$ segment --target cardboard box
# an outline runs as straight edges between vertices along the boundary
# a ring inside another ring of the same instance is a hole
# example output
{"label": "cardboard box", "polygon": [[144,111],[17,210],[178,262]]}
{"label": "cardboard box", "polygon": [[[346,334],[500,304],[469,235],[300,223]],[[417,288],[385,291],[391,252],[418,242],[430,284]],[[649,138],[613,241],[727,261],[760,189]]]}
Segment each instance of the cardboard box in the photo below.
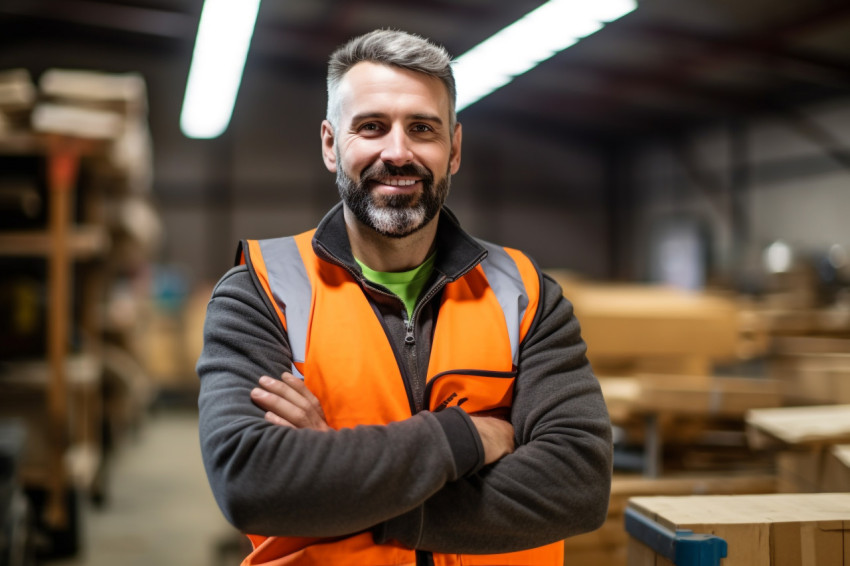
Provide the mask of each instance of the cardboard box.
{"label": "cardboard box", "polygon": [[[725,540],[728,546],[727,556],[721,562],[722,566],[847,566],[850,562],[850,493],[830,493],[826,494],[774,494],[729,496],[643,497],[630,499],[629,507],[668,530],[686,529],[698,533],[715,535]],[[672,564],[632,537],[629,541],[628,566],[659,566]]]}

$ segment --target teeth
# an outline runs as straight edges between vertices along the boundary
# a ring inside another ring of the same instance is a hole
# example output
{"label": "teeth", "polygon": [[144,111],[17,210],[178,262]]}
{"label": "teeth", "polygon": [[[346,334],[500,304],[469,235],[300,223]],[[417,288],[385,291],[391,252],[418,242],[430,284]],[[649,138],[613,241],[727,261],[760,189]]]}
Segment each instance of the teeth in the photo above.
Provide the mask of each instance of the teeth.
{"label": "teeth", "polygon": [[383,181],[384,184],[392,186],[411,186],[417,182],[414,180],[403,180],[390,179]]}

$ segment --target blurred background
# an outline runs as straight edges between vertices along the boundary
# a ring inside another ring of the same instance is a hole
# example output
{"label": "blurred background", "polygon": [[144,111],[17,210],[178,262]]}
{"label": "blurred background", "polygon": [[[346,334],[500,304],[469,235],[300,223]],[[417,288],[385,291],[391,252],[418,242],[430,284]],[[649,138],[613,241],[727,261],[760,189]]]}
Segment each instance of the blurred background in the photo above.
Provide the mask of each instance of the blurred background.
{"label": "blurred background", "polygon": [[[850,4],[837,0],[639,0],[637,8],[463,110],[463,162],[448,202],[467,230],[481,238],[523,249],[560,281],[576,308],[616,426],[618,474],[608,524],[599,532],[567,542],[571,564],[625,564],[624,502],[634,494],[848,490],[846,411],[825,438],[790,439],[764,425],[757,411],[811,408],[810,424],[850,401]],[[320,157],[319,128],[325,112],[325,74],[328,55],[349,37],[385,26],[429,36],[458,56],[544,3],[538,0],[488,1],[324,0],[261,3],[230,125],[218,138],[193,140],[181,132],[180,115],[203,2],[199,0],[4,0],[0,5],[0,483],[0,564],[236,564],[245,553],[245,541],[222,520],[207,486],[197,445],[196,374],[205,304],[217,279],[230,267],[238,239],[290,235],[314,226],[337,200],[336,188]],[[827,463],[839,472],[824,485]]]}

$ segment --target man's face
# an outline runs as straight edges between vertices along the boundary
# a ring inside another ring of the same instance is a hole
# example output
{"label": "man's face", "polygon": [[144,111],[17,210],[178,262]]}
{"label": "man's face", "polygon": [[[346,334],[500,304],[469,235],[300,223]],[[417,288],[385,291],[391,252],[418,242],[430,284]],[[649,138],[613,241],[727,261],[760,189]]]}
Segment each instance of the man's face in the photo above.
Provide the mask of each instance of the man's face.
{"label": "man's face", "polygon": [[323,155],[327,168],[336,174],[338,186],[342,200],[359,221],[386,236],[400,238],[416,232],[435,218],[448,194],[451,176],[459,169],[461,133],[459,124],[450,132],[448,95],[445,87],[439,79],[404,69],[361,61],[344,76],[339,93],[339,123],[335,129],[326,121],[322,124]]}

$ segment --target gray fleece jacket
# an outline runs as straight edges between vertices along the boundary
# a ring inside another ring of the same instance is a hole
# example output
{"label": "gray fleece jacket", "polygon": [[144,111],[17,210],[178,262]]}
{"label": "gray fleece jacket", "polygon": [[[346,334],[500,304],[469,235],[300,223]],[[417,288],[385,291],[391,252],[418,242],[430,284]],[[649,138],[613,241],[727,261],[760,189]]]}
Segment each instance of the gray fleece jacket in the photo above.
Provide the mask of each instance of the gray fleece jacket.
{"label": "gray fleece jacket", "polygon": [[268,299],[247,267],[234,267],[219,281],[209,302],[204,330],[204,347],[196,368],[200,378],[200,437],[204,463],[213,493],[226,518],[242,532],[265,535],[333,537],[370,530],[377,544],[391,540],[421,551],[456,553],[502,553],[540,546],[599,527],[606,518],[612,463],[610,422],[598,383],[586,358],[578,321],[556,281],[543,275],[539,313],[521,348],[511,417],[517,447],[515,452],[484,468],[481,441],[467,414],[457,407],[434,413],[421,409],[433,326],[443,286],[473,268],[487,254],[483,246],[464,232],[447,208],[440,213],[435,270],[408,322],[402,302],[386,289],[365,280],[352,256],[341,209],[338,204],[320,223],[312,244],[321,259],[346,266],[379,312],[407,383],[413,417],[384,426],[364,426],[328,432],[275,426],[264,420],[264,411],[252,403],[249,394],[261,375],[278,376],[292,367],[287,336]]}

